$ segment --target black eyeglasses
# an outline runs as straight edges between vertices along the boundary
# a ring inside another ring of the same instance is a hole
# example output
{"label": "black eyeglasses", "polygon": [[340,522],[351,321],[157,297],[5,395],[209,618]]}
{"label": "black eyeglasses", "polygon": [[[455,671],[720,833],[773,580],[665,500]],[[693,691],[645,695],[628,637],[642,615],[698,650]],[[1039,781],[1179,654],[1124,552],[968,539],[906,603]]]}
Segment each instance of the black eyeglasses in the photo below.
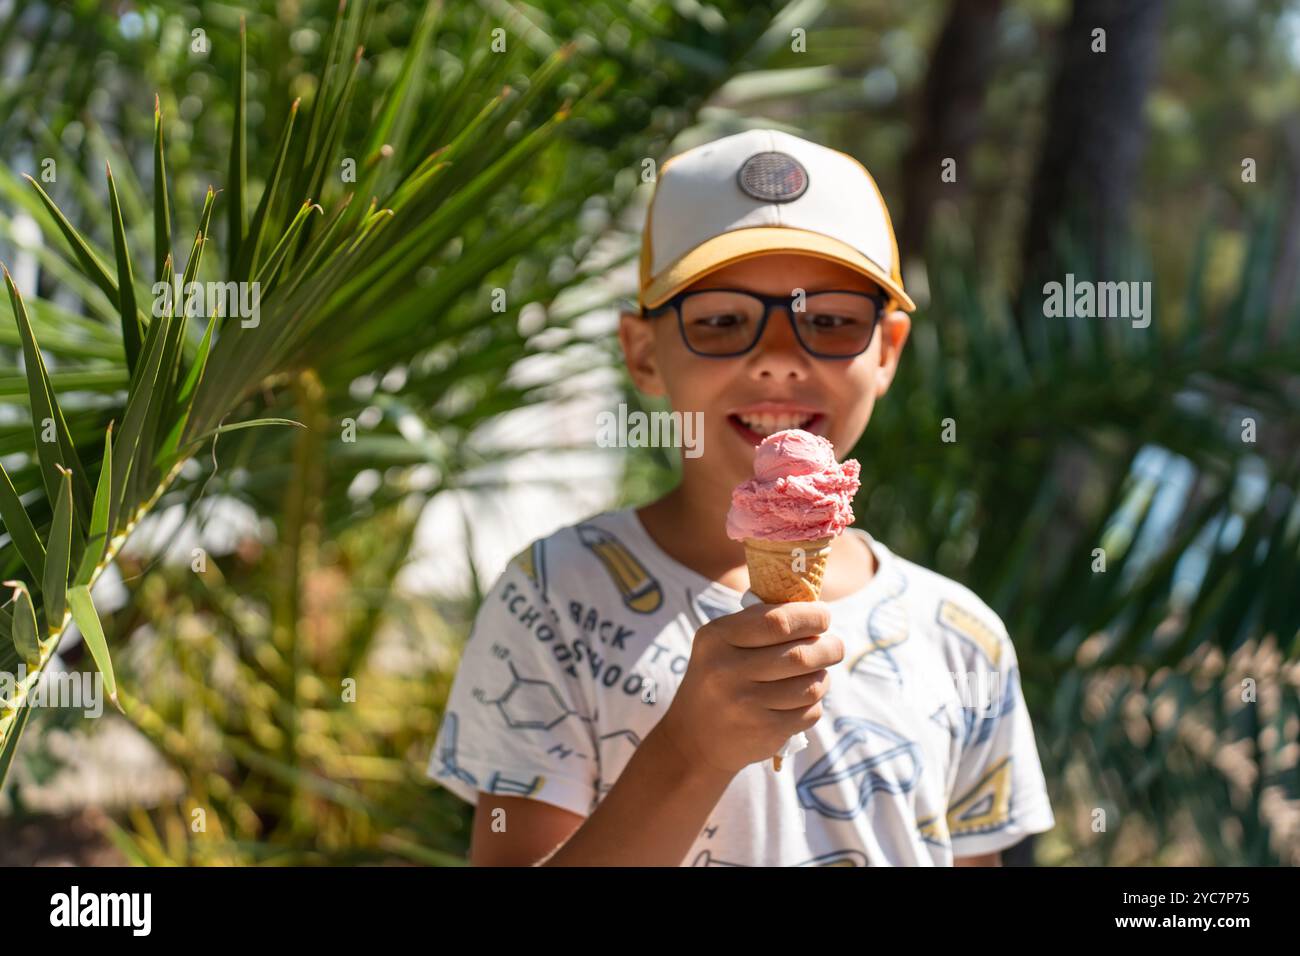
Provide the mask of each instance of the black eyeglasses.
{"label": "black eyeglasses", "polygon": [[864,352],[870,344],[877,324],[889,300],[886,295],[850,290],[829,290],[810,293],[797,292],[788,296],[765,296],[744,290],[719,288],[681,292],[654,309],[641,308],[643,318],[652,318],[670,309],[675,310],[683,340],[690,351],[701,356],[722,358],[742,355],[753,349],[761,337],[773,308],[784,307],[799,344],[814,357],[836,359],[851,358]]}

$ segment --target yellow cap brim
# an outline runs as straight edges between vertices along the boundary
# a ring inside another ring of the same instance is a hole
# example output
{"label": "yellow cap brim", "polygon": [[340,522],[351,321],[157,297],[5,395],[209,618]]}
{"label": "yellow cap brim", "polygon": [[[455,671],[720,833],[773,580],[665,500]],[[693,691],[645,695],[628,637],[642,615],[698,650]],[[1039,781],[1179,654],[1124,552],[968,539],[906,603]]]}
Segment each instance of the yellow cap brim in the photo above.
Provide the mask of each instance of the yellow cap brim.
{"label": "yellow cap brim", "polygon": [[899,282],[854,247],[826,235],[789,227],[762,226],[732,230],[711,238],[673,262],[641,289],[641,304],[648,309],[657,307],[704,275],[725,266],[764,254],[785,252],[809,255],[844,265],[872,279],[894,298],[904,311],[914,311],[916,307]]}

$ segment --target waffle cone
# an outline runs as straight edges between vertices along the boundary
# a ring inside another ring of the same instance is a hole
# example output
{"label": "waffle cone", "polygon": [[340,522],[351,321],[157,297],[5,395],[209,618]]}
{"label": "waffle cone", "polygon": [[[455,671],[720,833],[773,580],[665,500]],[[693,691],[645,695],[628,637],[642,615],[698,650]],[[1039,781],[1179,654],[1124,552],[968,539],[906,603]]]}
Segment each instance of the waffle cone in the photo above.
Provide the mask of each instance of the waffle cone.
{"label": "waffle cone", "polygon": [[751,591],[765,603],[786,603],[798,601],[814,601],[819,598],[832,538],[828,536],[818,539],[787,541],[776,541],[748,538],[744,541]]}

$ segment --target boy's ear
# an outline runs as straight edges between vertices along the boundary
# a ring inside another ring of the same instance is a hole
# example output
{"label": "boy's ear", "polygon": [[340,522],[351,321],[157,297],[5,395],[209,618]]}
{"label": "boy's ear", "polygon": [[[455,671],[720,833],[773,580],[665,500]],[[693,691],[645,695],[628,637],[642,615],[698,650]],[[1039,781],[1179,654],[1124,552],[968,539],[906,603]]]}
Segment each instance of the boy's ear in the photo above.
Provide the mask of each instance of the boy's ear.
{"label": "boy's ear", "polygon": [[652,397],[658,397],[666,394],[666,389],[659,371],[655,353],[656,333],[654,322],[644,319],[635,311],[623,309],[620,313],[618,334],[626,366],[634,384],[640,393]]}
{"label": "boy's ear", "polygon": [[894,378],[903,349],[910,332],[910,317],[905,311],[893,310],[882,316],[879,326],[879,333],[881,338],[880,357],[880,374],[877,378],[877,398],[882,397],[886,393]]}

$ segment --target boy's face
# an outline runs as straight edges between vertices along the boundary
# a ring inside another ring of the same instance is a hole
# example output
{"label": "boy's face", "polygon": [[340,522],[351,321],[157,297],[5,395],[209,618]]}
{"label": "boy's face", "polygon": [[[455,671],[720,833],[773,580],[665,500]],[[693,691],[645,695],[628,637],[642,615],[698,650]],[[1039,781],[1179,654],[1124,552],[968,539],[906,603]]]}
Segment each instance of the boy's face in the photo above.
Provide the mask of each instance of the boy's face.
{"label": "boy's face", "polygon": [[[882,315],[867,351],[848,359],[822,359],[810,354],[798,343],[784,309],[774,309],[759,341],[750,352],[733,358],[711,358],[692,353],[682,340],[675,315],[669,310],[647,320],[626,312],[619,323],[626,364],[638,389],[649,396],[667,396],[674,411],[703,412],[704,454],[710,472],[734,485],[752,475],[753,449],[765,434],[794,426],[829,438],[841,458],[849,452],[865,430],[877,398],[886,394],[911,325],[907,314],[898,310]],[[814,257],[787,253],[771,253],[726,266],[697,280],[690,289],[725,287],[784,297],[798,287],[810,294],[828,289],[881,292],[870,279],[844,266]]]}

